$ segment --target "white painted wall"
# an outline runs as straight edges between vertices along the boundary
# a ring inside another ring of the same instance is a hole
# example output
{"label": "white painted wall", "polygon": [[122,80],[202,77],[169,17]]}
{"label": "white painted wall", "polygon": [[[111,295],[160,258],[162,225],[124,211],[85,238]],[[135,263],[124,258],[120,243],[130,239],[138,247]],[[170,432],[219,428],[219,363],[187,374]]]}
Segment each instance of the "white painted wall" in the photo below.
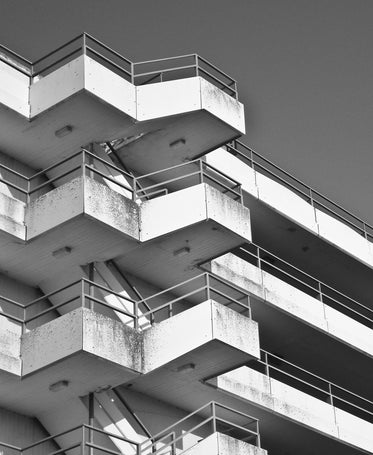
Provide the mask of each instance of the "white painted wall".
{"label": "white painted wall", "polygon": [[0,103],[22,115],[28,118],[30,114],[29,97],[29,92],[30,78],[4,62],[0,60]]}
{"label": "white painted wall", "polygon": [[302,321],[306,324],[333,337],[359,351],[373,357],[373,330],[303,292],[267,272],[261,270],[255,266],[229,253],[216,259],[211,262],[211,271],[241,287],[264,302]]}
{"label": "white painted wall", "polygon": [[373,244],[347,225],[328,214],[318,209],[314,209],[311,204],[283,185],[251,168],[225,150],[221,148],[209,153],[206,157],[206,161],[223,172],[228,169],[231,177],[242,183],[242,188],[244,192],[249,194],[270,207],[275,211],[299,225],[310,232],[367,265],[373,268]]}

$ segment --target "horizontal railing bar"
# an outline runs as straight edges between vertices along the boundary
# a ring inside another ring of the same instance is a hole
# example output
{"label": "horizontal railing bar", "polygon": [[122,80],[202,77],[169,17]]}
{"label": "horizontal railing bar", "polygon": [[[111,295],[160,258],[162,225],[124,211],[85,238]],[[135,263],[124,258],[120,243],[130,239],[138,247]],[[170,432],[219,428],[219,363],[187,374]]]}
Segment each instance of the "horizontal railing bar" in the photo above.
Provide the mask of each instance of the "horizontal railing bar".
{"label": "horizontal railing bar", "polygon": [[162,173],[162,172],[166,172],[172,170],[185,166],[191,165],[194,163],[198,163],[202,160],[198,159],[196,159],[183,163],[182,163],[166,168],[146,174],[136,177],[136,180],[138,180]]}
{"label": "horizontal railing bar", "polygon": [[85,167],[85,168],[90,170],[96,174],[100,175],[102,177],[107,180],[108,180],[117,185],[132,193],[133,193],[134,190],[133,189],[130,185],[126,185],[116,180],[112,177],[107,175],[95,168],[91,166],[86,164]]}
{"label": "horizontal railing bar", "polygon": [[211,169],[219,175],[221,175],[226,179],[234,183],[238,186],[242,185],[240,184],[242,183],[238,181],[228,175],[211,164],[206,162],[202,160],[203,166],[207,169]]}
{"label": "horizontal railing bar", "polygon": [[[333,201],[327,197],[323,195],[318,191],[314,189],[309,185],[300,180],[271,161],[252,149],[241,142],[236,140],[235,143],[236,143],[271,166],[302,186],[306,189],[312,192],[312,196],[316,195],[320,197],[332,205],[362,224],[367,226],[373,229],[371,225],[360,218],[356,215],[350,212],[337,203]],[[253,160],[235,147],[234,147],[226,143],[226,147],[232,150],[249,161],[253,162]],[[259,163],[255,162],[255,164],[261,166],[266,170],[270,172],[269,170]],[[332,210],[325,206],[327,208],[334,213]],[[281,176],[276,176],[279,178]],[[307,195],[310,197],[310,194]],[[319,202],[321,206],[321,202]]]}
{"label": "horizontal railing bar", "polygon": [[0,168],[4,169],[4,170],[9,172],[15,175],[16,176],[21,178],[27,181],[28,181],[28,178],[24,175],[10,168],[5,165],[0,163]]}
{"label": "horizontal railing bar", "polygon": [[73,55],[78,53],[82,49],[80,46],[79,48],[72,51],[68,54],[55,61],[54,62],[38,71],[32,73],[32,77],[35,77],[39,75],[44,72],[48,71],[51,68],[57,65],[61,62],[67,59]]}
{"label": "horizontal railing bar", "polygon": [[96,444],[91,442],[87,442],[86,440],[85,445],[85,446],[99,450],[100,452],[104,452],[113,455],[123,455],[123,453],[121,452],[117,452],[112,450]]}
{"label": "horizontal railing bar", "polygon": [[86,278],[82,278],[83,281],[88,284],[95,287],[105,291],[119,298],[127,301],[133,304],[137,302],[136,301],[130,297],[124,296],[121,294],[107,287],[95,282],[90,280]]}
{"label": "horizontal railing bar", "polygon": [[46,299],[54,295],[63,291],[76,285],[82,281],[86,279],[82,278],[60,288],[56,290],[50,292],[26,304],[25,303],[25,308],[29,308],[28,307]]}
{"label": "horizontal railing bar", "polygon": [[234,83],[236,83],[236,80],[234,79],[219,68],[203,57],[199,55],[197,55],[198,60],[199,60],[206,64],[212,68],[220,74],[224,76],[229,80]]}
{"label": "horizontal railing bar", "polygon": [[23,194],[27,195],[28,193],[28,191],[14,184],[13,183],[2,178],[0,178],[0,182],[22,193]]}
{"label": "horizontal railing bar", "polygon": [[67,42],[63,44],[56,49],[44,55],[40,58],[32,63],[33,65],[37,65],[39,63],[43,60],[44,60],[68,46],[74,42],[79,40],[80,39],[84,36],[84,33],[81,33],[73,38]]}
{"label": "horizontal railing bar", "polygon": [[[332,382],[325,379],[307,370],[292,363],[265,350],[261,349],[260,351],[269,356],[277,359],[289,365],[295,369],[307,374],[313,377],[329,386],[329,385],[334,387],[346,393],[354,396],[371,405],[373,405],[373,401],[371,401]],[[292,375],[279,369],[278,371],[282,372],[287,375],[292,376]],[[268,366],[274,369],[278,369],[277,367],[273,366],[268,363]],[[315,385],[309,384],[311,386],[317,388]],[[264,361],[260,360],[260,362],[267,363]],[[294,377],[295,379],[299,379],[295,376]],[[298,380],[303,381],[302,378]]]}
{"label": "horizontal railing bar", "polygon": [[18,59],[24,61],[22,62],[28,65],[32,65],[32,62],[14,51],[3,45],[0,45],[0,49],[7,53],[11,54],[14,57]]}
{"label": "horizontal railing bar", "polygon": [[132,62],[128,59],[122,55],[105,44],[91,35],[87,33],[84,33],[85,36],[89,39],[93,41],[100,46],[111,53],[112,54],[124,61],[130,65],[132,65]]}
{"label": "horizontal railing bar", "polygon": [[136,74],[134,77],[135,77],[135,80],[141,77],[148,76],[165,74],[166,73],[178,71],[186,69],[196,69],[196,66],[194,65],[184,65],[186,66],[175,67],[167,69],[156,70],[149,72]]}
{"label": "horizontal railing bar", "polygon": [[226,192],[230,192],[240,197],[241,197],[241,194],[230,187],[224,184],[217,179],[211,176],[204,172],[203,173],[203,174],[206,178],[207,179],[211,180],[227,190]]}
{"label": "horizontal railing bar", "polygon": [[[218,422],[224,423],[238,429],[243,430],[243,431],[251,434],[252,435],[256,436],[259,434],[255,431],[251,430],[250,429],[234,423],[219,417],[217,417],[214,419]],[[249,424],[257,423],[254,421]]]}
{"label": "horizontal railing bar", "polygon": [[228,85],[226,84],[215,76],[210,73],[206,70],[199,66],[198,69],[199,71],[203,73],[210,78],[211,78],[227,89],[231,91],[234,94],[236,94],[236,90]]}
{"label": "horizontal railing bar", "polygon": [[30,195],[34,193],[42,188],[51,184],[56,181],[61,179],[74,172],[81,169],[81,165],[80,164],[75,167],[64,172],[55,177],[54,177],[43,183],[37,186],[28,192],[29,196]]}
{"label": "horizontal railing bar", "polygon": [[[290,268],[296,271],[302,275],[314,281],[319,287],[315,287],[303,281],[299,278],[294,276],[290,273],[269,262],[255,254],[249,251],[244,247],[240,247],[240,251],[241,250],[250,255],[258,261],[263,262],[272,268],[279,271],[285,275],[307,287],[313,290],[318,294],[322,295],[345,307],[353,312],[356,311],[346,305],[333,297],[324,292],[320,291],[319,286],[323,286],[333,292],[337,293],[337,294],[370,313],[373,313],[373,310],[363,304],[335,289],[305,272],[299,269],[295,266],[282,259],[270,252],[252,243],[252,245],[259,249],[260,251],[268,254],[277,260],[278,260]],[[367,318],[366,316],[358,312],[356,313],[362,316],[362,317]]]}
{"label": "horizontal railing bar", "polygon": [[136,315],[124,309],[118,308],[108,303],[88,294],[84,294],[84,296],[88,301],[92,301],[101,305],[107,308],[111,308],[114,312],[118,312],[124,315],[129,317],[134,320],[136,319]]}
{"label": "horizontal railing bar", "polygon": [[246,418],[251,419],[252,422],[251,423],[260,421],[260,420],[250,415],[238,410],[232,408],[232,407],[222,404],[223,403],[214,402],[216,407],[218,408],[222,408],[226,410]]}
{"label": "horizontal railing bar", "polygon": [[40,171],[34,174],[30,177],[29,178],[30,181],[38,177],[47,173],[53,169],[60,166],[82,154],[84,152],[88,154],[90,153],[90,152],[84,149],[80,149],[80,150],[67,157],[56,163]]}
{"label": "horizontal railing bar", "polygon": [[36,446],[56,438],[75,431],[82,428],[82,425],[77,425],[77,426],[59,433],[51,435],[27,446],[27,447],[22,448],[22,451],[28,450]]}
{"label": "horizontal railing bar", "polygon": [[113,433],[87,424],[83,424],[82,427],[84,427],[88,429],[108,436],[111,437],[118,439],[124,442],[127,442],[134,445],[139,445],[139,443],[134,441],[130,439]]}
{"label": "horizontal railing bar", "polygon": [[7,55],[1,55],[0,53],[0,60],[9,66],[15,69],[22,74],[26,76],[31,80],[31,69],[27,70],[23,69],[20,65],[22,65],[21,63],[17,63],[17,64],[10,59],[10,57],[5,56]]}
{"label": "horizontal railing bar", "polygon": [[130,72],[124,68],[107,57],[103,55],[94,49],[88,46],[86,46],[86,50],[87,50],[103,60],[108,63],[112,66],[123,72],[129,77],[131,77],[131,72]]}
{"label": "horizontal railing bar", "polygon": [[[136,62],[134,63],[135,69],[137,65],[139,65],[150,64],[163,62],[171,60],[176,60],[184,58],[184,59],[189,58],[195,58],[197,54],[188,54],[184,55],[171,57],[168,57],[160,59],[157,59],[145,61]],[[136,77],[136,72],[135,75]]]}
{"label": "horizontal railing bar", "polygon": [[200,169],[196,171],[188,174],[184,174],[180,176],[170,179],[151,185],[142,188],[142,190],[136,190],[136,194],[138,192],[142,192],[156,188],[160,186],[175,182],[180,180],[195,176],[196,175],[200,175]]}
{"label": "horizontal railing bar", "polygon": [[81,297],[81,295],[77,295],[79,296],[72,297],[66,301],[63,302],[52,306],[24,320],[25,325],[26,324],[34,320],[39,318],[44,315],[56,310],[61,307],[67,305]]}
{"label": "horizontal railing bar", "polygon": [[120,168],[113,164],[85,149],[86,148],[82,148],[79,153],[84,153],[92,158],[93,160],[98,161],[109,167],[113,169],[119,173],[128,177],[129,178],[133,179],[134,177],[133,175]]}

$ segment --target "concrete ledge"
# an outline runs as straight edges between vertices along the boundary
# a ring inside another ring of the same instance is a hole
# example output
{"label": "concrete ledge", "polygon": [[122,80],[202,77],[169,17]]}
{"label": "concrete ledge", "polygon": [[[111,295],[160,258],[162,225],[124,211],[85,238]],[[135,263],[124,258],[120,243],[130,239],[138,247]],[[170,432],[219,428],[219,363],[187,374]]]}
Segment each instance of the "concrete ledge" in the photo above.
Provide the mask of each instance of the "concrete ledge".
{"label": "concrete ledge", "polygon": [[106,186],[88,177],[78,177],[73,180],[49,192],[32,202],[26,211],[27,239],[30,240],[41,234],[81,215],[85,215],[138,240],[139,234],[138,205]]}
{"label": "concrete ledge", "polygon": [[[192,351],[205,346],[211,342],[217,341],[243,353],[242,362],[246,359],[254,357],[258,358],[260,354],[259,349],[259,336],[257,323],[224,306],[210,300],[202,303],[156,325],[144,332],[144,373],[149,372],[166,364]],[[209,356],[208,351],[205,356]]]}
{"label": "concrete ledge", "polygon": [[357,417],[285,384],[246,367],[243,367],[218,377],[210,382],[221,390],[235,395],[277,415],[344,443],[371,452],[373,448],[373,424]]}
{"label": "concrete ledge", "polygon": [[246,442],[242,441],[221,433],[214,433],[184,452],[182,452],[186,455],[257,455],[266,455],[267,451],[252,445]]}
{"label": "concrete ledge", "polygon": [[209,185],[205,184],[199,184],[143,203],[140,207],[140,224],[141,228],[140,241],[146,241],[203,221],[209,220],[214,221],[242,238],[246,241],[251,241],[250,211],[241,204],[235,201]]}
{"label": "concrete ledge", "polygon": [[279,310],[284,312],[314,328],[331,336],[359,351],[373,357],[373,330],[303,292],[268,273],[262,270],[230,253],[211,262],[211,272],[226,279],[249,292],[253,296],[257,298]]}
{"label": "concrete ledge", "polygon": [[291,220],[313,234],[370,267],[373,267],[373,254],[372,243],[347,225],[330,215],[318,209],[314,209],[311,204],[283,185],[253,169],[221,148],[207,155],[207,162],[223,172],[229,167],[231,177],[242,183],[243,191],[268,206],[281,215]]}
{"label": "concrete ledge", "polygon": [[141,368],[141,343],[137,332],[119,322],[88,309],[79,308],[37,328],[23,335],[21,351],[23,362],[23,375],[29,374],[76,354],[83,352],[116,364],[127,369],[140,372]]}

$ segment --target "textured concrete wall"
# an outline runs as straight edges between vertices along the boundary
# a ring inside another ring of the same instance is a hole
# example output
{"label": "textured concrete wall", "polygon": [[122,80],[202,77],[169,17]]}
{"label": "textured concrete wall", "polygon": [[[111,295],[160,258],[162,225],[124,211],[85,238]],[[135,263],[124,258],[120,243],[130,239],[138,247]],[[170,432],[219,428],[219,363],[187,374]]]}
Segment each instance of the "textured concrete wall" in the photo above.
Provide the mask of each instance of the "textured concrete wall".
{"label": "textured concrete wall", "polygon": [[239,286],[270,305],[288,314],[321,331],[366,354],[373,356],[373,330],[323,303],[319,300],[301,291],[280,279],[229,253],[211,262],[211,271]]}
{"label": "textured concrete wall", "polygon": [[214,433],[189,449],[185,451],[185,455],[260,455],[266,455],[267,451],[254,446],[221,433]]}
{"label": "textured concrete wall", "polygon": [[323,434],[369,452],[373,451],[373,424],[335,407],[326,402],[322,401],[283,383],[246,367],[243,367],[218,377],[212,381],[219,389],[232,393],[271,412]]}
{"label": "textured concrete wall", "polygon": [[213,340],[217,340],[255,357],[259,357],[259,336],[257,323],[222,305],[210,300],[202,303],[156,325],[144,332],[144,373],[148,372],[165,364]]}
{"label": "textured concrete wall", "polygon": [[26,237],[25,220],[25,204],[18,200],[0,193],[0,230],[12,235],[24,241]]}

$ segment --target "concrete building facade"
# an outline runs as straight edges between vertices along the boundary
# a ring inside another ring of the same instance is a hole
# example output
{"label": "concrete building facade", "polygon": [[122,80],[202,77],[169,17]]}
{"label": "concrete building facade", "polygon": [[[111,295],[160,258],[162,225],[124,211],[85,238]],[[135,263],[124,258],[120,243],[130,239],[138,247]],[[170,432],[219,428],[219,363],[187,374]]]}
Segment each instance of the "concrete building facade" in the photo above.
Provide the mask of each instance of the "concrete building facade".
{"label": "concrete building facade", "polygon": [[237,140],[245,133],[244,107],[238,100],[237,84],[230,76],[197,54],[137,63],[131,62],[86,33],[33,63],[0,46],[0,449],[3,454],[18,454],[229,455],[292,455],[373,453],[373,398],[372,388],[373,322],[370,288],[373,263],[373,228]]}

